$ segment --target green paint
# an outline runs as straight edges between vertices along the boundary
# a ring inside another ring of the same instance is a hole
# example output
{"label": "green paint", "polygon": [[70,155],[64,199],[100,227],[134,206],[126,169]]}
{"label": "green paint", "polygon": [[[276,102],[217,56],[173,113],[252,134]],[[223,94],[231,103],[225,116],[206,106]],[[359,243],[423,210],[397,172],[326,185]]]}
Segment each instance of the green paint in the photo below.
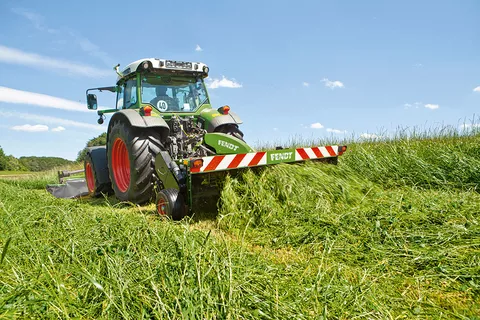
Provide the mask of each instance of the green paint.
{"label": "green paint", "polygon": [[283,163],[294,162],[295,160],[295,149],[284,149],[282,150],[275,150],[267,151],[267,164],[272,164]]}
{"label": "green paint", "polygon": [[255,151],[250,147],[243,141],[230,135],[221,133],[207,133],[204,137],[204,142],[208,145],[215,149],[217,154],[237,154],[253,152]]}
{"label": "green paint", "polygon": [[212,109],[210,105],[209,104],[209,108],[201,108],[200,112],[199,110],[199,115],[208,123],[212,121],[215,117],[217,117],[223,115],[219,113],[217,109]]}
{"label": "green paint", "polygon": [[165,189],[173,188],[179,190],[179,187],[177,179],[175,177],[172,172],[168,167],[167,163],[166,163],[162,153],[166,153],[168,157],[167,160],[171,161],[170,157],[169,157],[167,152],[163,151],[159,153],[158,153],[155,159],[155,168],[158,175],[158,176],[163,183]]}

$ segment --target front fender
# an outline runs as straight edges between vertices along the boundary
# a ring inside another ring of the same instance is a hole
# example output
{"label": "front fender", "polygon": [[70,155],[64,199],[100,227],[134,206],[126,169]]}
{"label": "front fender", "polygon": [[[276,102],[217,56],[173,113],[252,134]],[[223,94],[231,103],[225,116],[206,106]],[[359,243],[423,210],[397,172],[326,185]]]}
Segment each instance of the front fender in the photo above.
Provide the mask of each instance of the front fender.
{"label": "front fender", "polygon": [[228,124],[234,124],[238,126],[239,125],[243,123],[243,122],[237,114],[233,112],[228,112],[230,113],[226,115],[222,115],[216,110],[210,111],[212,112],[202,114],[202,117],[206,120],[207,124],[206,129],[208,133],[214,132],[217,127]]}

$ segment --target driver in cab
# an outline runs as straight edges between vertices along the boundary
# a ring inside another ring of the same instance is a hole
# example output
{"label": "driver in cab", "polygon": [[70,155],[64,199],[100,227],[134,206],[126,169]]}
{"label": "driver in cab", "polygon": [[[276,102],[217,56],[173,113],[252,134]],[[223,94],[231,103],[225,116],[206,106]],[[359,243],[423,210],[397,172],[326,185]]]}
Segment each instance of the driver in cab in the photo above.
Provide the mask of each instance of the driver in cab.
{"label": "driver in cab", "polygon": [[163,112],[168,111],[166,110],[173,111],[178,111],[178,106],[177,102],[173,98],[168,95],[167,94],[167,87],[165,86],[158,86],[155,88],[156,94],[157,96],[149,102],[159,110]]}

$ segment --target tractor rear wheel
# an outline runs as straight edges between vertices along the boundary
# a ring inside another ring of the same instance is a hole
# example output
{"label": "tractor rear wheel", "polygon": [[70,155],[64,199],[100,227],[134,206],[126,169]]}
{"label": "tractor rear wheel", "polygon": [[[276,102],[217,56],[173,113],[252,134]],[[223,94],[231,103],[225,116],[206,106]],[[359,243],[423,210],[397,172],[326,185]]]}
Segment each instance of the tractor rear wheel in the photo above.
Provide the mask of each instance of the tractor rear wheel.
{"label": "tractor rear wheel", "polygon": [[186,211],[184,198],[180,192],[176,189],[170,188],[159,191],[156,197],[156,205],[158,214],[165,217],[169,217],[174,220],[181,220],[186,215]]}
{"label": "tractor rear wheel", "polygon": [[160,136],[154,129],[144,128],[146,129],[133,128],[127,123],[120,121],[116,121],[111,127],[108,135],[107,150],[109,173],[112,184],[116,197],[123,201],[128,201],[136,203],[143,203],[151,199],[153,195],[154,183],[156,179],[154,159],[156,155],[163,147],[160,140]]}
{"label": "tractor rear wheel", "polygon": [[85,175],[87,186],[90,196],[96,197],[102,194],[111,194],[112,191],[110,183],[100,183],[96,174],[95,165],[90,154],[87,154],[84,163]]}

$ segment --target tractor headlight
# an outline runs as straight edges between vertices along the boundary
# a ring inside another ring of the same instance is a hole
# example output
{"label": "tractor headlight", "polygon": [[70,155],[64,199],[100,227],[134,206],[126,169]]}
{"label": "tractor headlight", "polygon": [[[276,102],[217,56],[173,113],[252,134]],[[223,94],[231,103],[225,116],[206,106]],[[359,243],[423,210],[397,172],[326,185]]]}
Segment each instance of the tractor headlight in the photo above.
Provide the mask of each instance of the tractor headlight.
{"label": "tractor headlight", "polygon": [[203,72],[207,73],[208,75],[209,70],[210,69],[206,66],[203,67]]}

